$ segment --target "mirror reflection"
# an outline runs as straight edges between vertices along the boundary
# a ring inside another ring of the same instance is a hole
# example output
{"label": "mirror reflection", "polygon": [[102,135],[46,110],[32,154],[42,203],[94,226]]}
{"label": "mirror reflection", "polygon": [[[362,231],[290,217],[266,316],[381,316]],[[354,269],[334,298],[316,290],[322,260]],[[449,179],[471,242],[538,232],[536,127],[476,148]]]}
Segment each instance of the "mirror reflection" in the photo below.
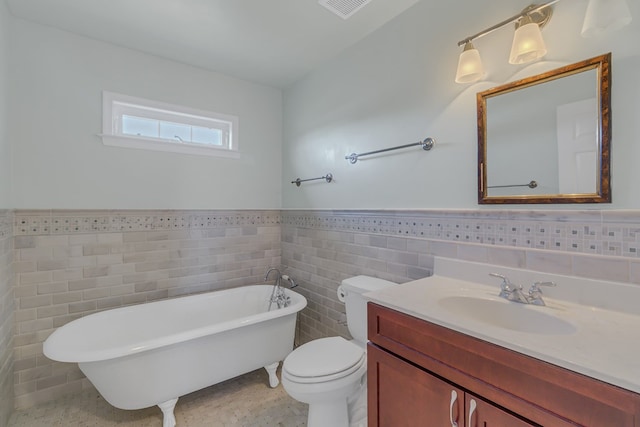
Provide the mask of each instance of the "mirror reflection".
{"label": "mirror reflection", "polygon": [[609,177],[609,54],[595,58],[485,91],[478,94],[479,183],[479,203],[565,203],[610,202]]}

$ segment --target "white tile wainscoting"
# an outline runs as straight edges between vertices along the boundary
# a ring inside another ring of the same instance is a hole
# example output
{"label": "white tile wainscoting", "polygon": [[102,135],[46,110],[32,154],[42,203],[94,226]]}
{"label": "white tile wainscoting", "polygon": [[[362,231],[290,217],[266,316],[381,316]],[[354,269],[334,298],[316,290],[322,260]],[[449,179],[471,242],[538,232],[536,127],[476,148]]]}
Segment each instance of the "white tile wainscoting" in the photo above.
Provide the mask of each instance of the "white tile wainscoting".
{"label": "white tile wainscoting", "polygon": [[348,336],[344,322],[344,306],[337,300],[336,288],[344,278],[359,274],[372,275],[401,283],[430,275],[434,256],[440,256],[584,277],[640,284],[640,211],[562,210],[558,211],[504,210],[483,210],[386,211],[382,210],[353,211],[291,210],[282,212],[282,264],[288,267],[288,274],[298,279],[310,305],[301,314],[300,343],[331,334]]}
{"label": "white tile wainscoting", "polygon": [[14,391],[13,387],[14,379],[13,373],[14,369],[13,344],[14,326],[13,322],[14,314],[13,273],[12,269],[13,259],[13,212],[8,210],[0,210],[0,427],[5,427],[14,405]]}
{"label": "white tile wainscoting", "polygon": [[331,335],[349,336],[344,321],[344,306],[337,301],[336,290],[342,278],[364,273],[402,283],[430,275],[435,255],[529,269],[640,284],[640,211],[552,211],[484,210],[364,211],[295,210],[181,211],[49,210],[0,212],[0,287],[3,291],[3,315],[0,327],[0,360],[3,364],[4,393],[14,393],[16,408],[24,408],[91,387],[74,364],[53,363],[42,355],[42,343],[53,330],[71,320],[99,310],[192,293],[261,282],[268,266],[280,266],[301,285],[296,289],[306,296],[310,304],[300,315],[300,342]]}
{"label": "white tile wainscoting", "polygon": [[54,329],[82,316],[101,310],[200,292],[259,283],[269,266],[280,266],[280,211],[16,211],[14,220],[15,320],[14,352],[15,408],[25,408],[90,386],[75,364],[52,362],[42,354],[42,343]]}

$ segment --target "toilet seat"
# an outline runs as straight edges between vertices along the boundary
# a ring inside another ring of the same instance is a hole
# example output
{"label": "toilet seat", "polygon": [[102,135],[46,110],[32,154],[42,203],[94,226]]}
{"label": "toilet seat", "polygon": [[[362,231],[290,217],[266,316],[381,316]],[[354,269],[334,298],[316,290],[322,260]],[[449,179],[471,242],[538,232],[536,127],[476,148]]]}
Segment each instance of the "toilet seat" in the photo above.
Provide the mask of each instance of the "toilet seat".
{"label": "toilet seat", "polygon": [[345,377],[358,370],[366,363],[366,353],[362,348],[340,337],[330,337],[314,340],[301,346],[288,355],[283,364],[283,373],[290,381],[298,383],[320,383],[339,379]]}

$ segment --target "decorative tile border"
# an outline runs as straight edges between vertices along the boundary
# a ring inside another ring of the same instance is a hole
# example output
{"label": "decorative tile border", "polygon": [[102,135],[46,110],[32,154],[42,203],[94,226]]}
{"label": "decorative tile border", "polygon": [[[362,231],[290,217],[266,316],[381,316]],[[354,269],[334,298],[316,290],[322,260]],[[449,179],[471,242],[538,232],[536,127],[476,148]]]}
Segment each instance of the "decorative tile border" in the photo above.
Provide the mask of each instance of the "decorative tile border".
{"label": "decorative tile border", "polygon": [[[161,230],[198,230],[234,226],[273,226],[281,224],[306,228],[431,239],[512,247],[542,249],[567,252],[640,258],[640,211],[578,211],[458,210],[393,211],[379,210],[310,210],[306,211],[290,210],[222,210],[218,211],[132,210],[18,210],[13,213],[13,234],[17,236],[32,235],[49,235]],[[11,233],[11,215],[0,215],[0,237]]]}
{"label": "decorative tile border", "polygon": [[85,211],[47,210],[22,211],[16,210],[13,226],[14,235],[18,236],[31,235],[49,235],[148,231],[153,230],[196,230],[234,226],[274,226],[280,224],[280,211],[134,211],[115,211],[105,210]]}
{"label": "decorative tile border", "polygon": [[540,249],[600,255],[640,258],[640,211],[514,211],[435,210],[431,211],[282,211],[282,225],[333,231],[345,231],[461,242],[511,247]]}

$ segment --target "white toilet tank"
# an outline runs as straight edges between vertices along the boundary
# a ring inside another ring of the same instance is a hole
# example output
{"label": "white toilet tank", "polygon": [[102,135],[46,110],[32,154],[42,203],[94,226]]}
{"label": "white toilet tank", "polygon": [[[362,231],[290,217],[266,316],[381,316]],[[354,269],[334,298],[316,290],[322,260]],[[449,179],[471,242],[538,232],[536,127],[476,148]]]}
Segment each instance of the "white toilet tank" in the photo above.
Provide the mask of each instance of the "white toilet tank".
{"label": "white toilet tank", "polygon": [[363,344],[367,342],[367,312],[366,305],[367,301],[361,295],[365,293],[375,291],[397,284],[383,279],[360,275],[343,280],[341,285],[338,289],[338,296],[339,300],[345,303],[348,329],[353,338],[357,341]]}

